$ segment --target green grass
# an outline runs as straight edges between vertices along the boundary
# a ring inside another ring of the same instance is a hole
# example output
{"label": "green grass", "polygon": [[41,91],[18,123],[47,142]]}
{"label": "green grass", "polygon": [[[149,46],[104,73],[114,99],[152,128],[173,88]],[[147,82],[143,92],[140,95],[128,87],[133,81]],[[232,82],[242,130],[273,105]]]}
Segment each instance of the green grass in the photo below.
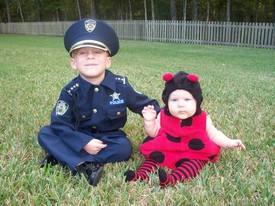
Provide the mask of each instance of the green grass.
{"label": "green grass", "polygon": [[218,162],[208,165],[197,178],[164,190],[159,189],[157,175],[152,175],[149,183],[141,183],[125,184],[123,174],[128,168],[136,169],[143,159],[137,150],[145,135],[141,119],[138,115],[129,112],[129,119],[124,129],[132,141],[134,148],[134,152],[131,159],[127,162],[109,164],[104,167],[104,175],[97,188],[90,187],[84,178],[77,176],[72,178],[68,169],[57,166],[40,169],[39,162],[44,154],[37,142],[37,133],[43,125],[49,124],[51,111],[56,102],[61,88],[77,74],[69,66],[69,56],[63,47],[63,39],[59,37],[0,35],[0,79],[1,83],[0,92],[0,128],[1,132],[0,141],[0,184],[0,205],[208,205],[274,205],[275,197],[274,131],[275,125],[274,115],[275,93],[275,50],[270,50],[236,47],[201,45],[191,45],[145,42],[139,41],[121,41],[121,50],[113,59],[111,70],[115,73],[128,76],[131,83],[137,90],[159,100],[162,106],[161,95],[163,87],[162,74],[167,71],[176,72],[180,70],[199,74],[204,96],[203,107],[211,117],[215,125],[229,137],[242,139],[247,148],[247,151],[233,150],[223,150]]}

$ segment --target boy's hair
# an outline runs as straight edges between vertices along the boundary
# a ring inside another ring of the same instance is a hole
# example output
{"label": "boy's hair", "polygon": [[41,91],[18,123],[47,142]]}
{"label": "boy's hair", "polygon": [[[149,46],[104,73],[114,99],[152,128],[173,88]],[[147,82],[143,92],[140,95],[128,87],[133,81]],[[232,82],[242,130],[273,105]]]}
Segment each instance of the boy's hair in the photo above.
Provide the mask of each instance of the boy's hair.
{"label": "boy's hair", "polygon": [[78,49],[71,51],[70,55],[73,59],[74,58],[78,50]]}
{"label": "boy's hair", "polygon": [[[75,57],[79,49],[74,49],[76,50],[71,51],[70,55],[72,58],[76,58]],[[108,56],[110,56],[110,55],[107,51]]]}

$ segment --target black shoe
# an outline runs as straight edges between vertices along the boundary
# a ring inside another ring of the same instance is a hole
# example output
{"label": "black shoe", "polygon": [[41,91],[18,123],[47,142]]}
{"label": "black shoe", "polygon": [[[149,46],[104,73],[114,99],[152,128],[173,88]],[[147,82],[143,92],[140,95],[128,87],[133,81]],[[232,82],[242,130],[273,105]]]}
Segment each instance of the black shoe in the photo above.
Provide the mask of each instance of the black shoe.
{"label": "black shoe", "polygon": [[77,172],[82,173],[86,176],[87,180],[88,181],[90,185],[95,186],[97,185],[99,181],[102,176],[103,170],[103,166],[102,164],[92,163],[84,163],[82,164],[76,168]]}
{"label": "black shoe", "polygon": [[40,163],[40,167],[42,168],[46,165],[49,164],[53,166],[54,165],[58,164],[58,162],[51,154],[47,153]]}
{"label": "black shoe", "polygon": [[128,170],[124,173],[125,179],[125,181],[128,182],[132,182],[137,180],[137,175],[134,171],[130,170]]}

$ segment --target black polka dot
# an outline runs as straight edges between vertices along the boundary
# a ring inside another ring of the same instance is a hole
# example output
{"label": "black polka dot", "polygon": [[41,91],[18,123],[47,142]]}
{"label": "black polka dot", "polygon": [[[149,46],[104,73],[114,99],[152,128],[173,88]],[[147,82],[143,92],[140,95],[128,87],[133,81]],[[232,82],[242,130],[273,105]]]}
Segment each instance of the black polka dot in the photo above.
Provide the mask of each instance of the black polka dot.
{"label": "black polka dot", "polygon": [[210,160],[214,160],[214,158],[218,155],[215,155],[208,157]]}
{"label": "black polka dot", "polygon": [[179,166],[184,162],[186,162],[190,160],[191,159],[185,158],[184,158],[180,159],[180,160],[176,162],[175,166],[178,167]]}
{"label": "black polka dot", "polygon": [[205,146],[201,140],[197,138],[193,138],[195,139],[191,139],[188,144],[188,147],[192,150],[202,150]]}
{"label": "black polka dot", "polygon": [[167,133],[166,132],[167,139],[172,142],[179,143],[181,142],[181,138],[177,137],[174,137],[170,135]]}
{"label": "black polka dot", "polygon": [[183,119],[181,122],[181,127],[187,126],[191,126],[192,124],[192,118],[186,118],[188,119]]}
{"label": "black polka dot", "polygon": [[159,163],[162,163],[164,161],[165,157],[163,153],[158,151],[153,151],[155,152],[150,153],[149,158],[154,160]]}
{"label": "black polka dot", "polygon": [[149,136],[148,136],[143,140],[142,144],[152,140],[155,138],[153,138]]}

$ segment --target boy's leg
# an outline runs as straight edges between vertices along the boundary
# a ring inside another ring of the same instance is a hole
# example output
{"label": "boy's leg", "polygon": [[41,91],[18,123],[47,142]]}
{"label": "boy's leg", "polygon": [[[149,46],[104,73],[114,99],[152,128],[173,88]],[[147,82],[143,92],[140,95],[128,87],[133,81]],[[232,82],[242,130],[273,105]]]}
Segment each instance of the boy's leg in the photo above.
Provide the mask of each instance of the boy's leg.
{"label": "boy's leg", "polygon": [[[101,164],[94,163],[94,156],[88,154],[81,157],[72,150],[66,145],[62,141],[59,136],[57,136],[54,132],[49,126],[44,126],[40,131],[38,135],[38,141],[41,146],[47,153],[46,157],[43,159],[48,158],[52,159],[53,158],[63,165],[68,165],[71,170],[74,176],[77,172],[84,174],[88,181],[90,185],[96,186],[101,178],[103,171],[103,165]],[[47,163],[48,159],[46,162]]]}
{"label": "boy's leg", "polygon": [[101,163],[110,163],[114,162],[127,161],[130,157],[132,153],[132,146],[130,141],[126,136],[109,134],[109,135],[99,137],[95,136],[95,138],[102,140],[104,144],[107,144],[107,147],[101,150],[98,154],[94,155],[95,161]]}
{"label": "boy's leg", "polygon": [[142,164],[140,166],[137,171],[138,172],[135,172],[131,170],[126,171],[124,174],[126,177],[126,182],[130,182],[135,181],[138,179],[142,181],[150,179],[149,178],[148,173],[152,173],[156,171],[157,169],[157,162],[151,159],[147,158],[146,158]]}
{"label": "boy's leg", "polygon": [[[55,134],[54,130],[49,126],[42,127],[38,134],[38,141],[40,145],[45,151],[53,156],[58,162],[64,166],[64,165],[68,165],[71,170],[73,171],[80,162],[84,162],[82,157],[81,157],[77,154],[63,142],[59,136]],[[87,161],[93,162],[94,160],[93,156],[90,155],[88,160]],[[84,157],[87,158],[89,157]]]}
{"label": "boy's leg", "polygon": [[125,136],[123,132],[115,133],[106,133],[106,135],[100,134],[94,134],[93,136],[103,141],[108,146],[95,155],[91,155],[83,151],[81,155],[77,154],[64,143],[59,136],[57,136],[52,128],[48,126],[44,126],[40,131],[38,135],[38,141],[42,148],[48,153],[49,153],[63,165],[68,165],[74,174],[77,172],[83,173],[87,178],[89,183],[95,186],[100,178],[102,174],[103,168],[103,164],[112,162],[125,161],[129,159],[132,152],[132,148],[131,143],[127,137]]}
{"label": "boy's leg", "polygon": [[205,165],[208,162],[204,160],[189,160],[184,162],[183,162],[170,173],[172,174],[167,173],[164,169],[160,168],[159,169],[159,181],[161,186],[164,187],[170,185],[174,185],[178,182],[182,182],[196,177]]}

